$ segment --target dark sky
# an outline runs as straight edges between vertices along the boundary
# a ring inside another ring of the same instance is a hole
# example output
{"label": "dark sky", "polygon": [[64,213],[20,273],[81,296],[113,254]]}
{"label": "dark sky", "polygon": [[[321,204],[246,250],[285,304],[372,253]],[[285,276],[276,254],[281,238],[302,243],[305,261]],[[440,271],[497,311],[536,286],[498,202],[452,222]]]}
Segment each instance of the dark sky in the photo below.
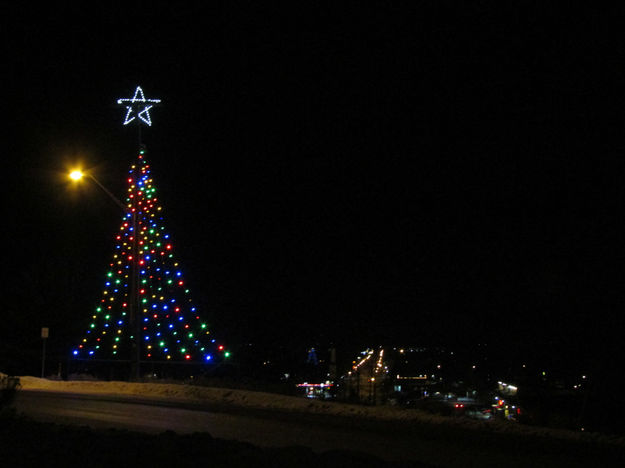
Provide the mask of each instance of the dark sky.
{"label": "dark sky", "polygon": [[124,194],[124,174],[137,149],[135,130],[121,126],[125,110],[114,105],[118,97],[130,97],[137,85],[164,104],[152,112],[153,126],[143,132],[167,224],[194,294],[217,329],[234,342],[295,345],[332,342],[366,348],[380,343],[441,344],[452,347],[484,343],[513,354],[565,359],[589,356],[598,348],[617,341],[622,329],[624,118],[623,34],[614,25],[624,9],[573,11],[523,0],[501,10],[494,2],[354,2],[351,7],[317,3],[287,11],[252,3],[214,5],[210,2],[119,8],[107,5],[87,14],[81,5],[33,12],[2,7],[5,113],[11,119],[4,156],[5,244],[3,338],[37,348],[39,327],[48,324],[60,342],[82,330],[98,295],[120,217],[114,205],[95,186],[72,192],[62,178],[69,163],[81,160],[113,193]]}

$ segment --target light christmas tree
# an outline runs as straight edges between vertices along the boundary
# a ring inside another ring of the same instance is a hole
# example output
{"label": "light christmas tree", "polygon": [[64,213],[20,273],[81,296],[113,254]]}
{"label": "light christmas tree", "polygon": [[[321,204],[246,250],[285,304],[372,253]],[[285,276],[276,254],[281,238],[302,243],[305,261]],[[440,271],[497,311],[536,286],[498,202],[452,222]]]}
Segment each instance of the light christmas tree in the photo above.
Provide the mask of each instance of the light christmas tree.
{"label": "light christmas tree", "polygon": [[98,360],[130,360],[138,363],[187,362],[211,364],[229,357],[229,352],[215,339],[193,303],[181,268],[174,255],[174,247],[163,224],[162,210],[145,156],[145,150],[141,149],[136,160],[131,166],[127,179],[128,191],[126,202],[127,211],[117,234],[115,250],[105,278],[104,290],[82,341],[72,352],[75,359]]}

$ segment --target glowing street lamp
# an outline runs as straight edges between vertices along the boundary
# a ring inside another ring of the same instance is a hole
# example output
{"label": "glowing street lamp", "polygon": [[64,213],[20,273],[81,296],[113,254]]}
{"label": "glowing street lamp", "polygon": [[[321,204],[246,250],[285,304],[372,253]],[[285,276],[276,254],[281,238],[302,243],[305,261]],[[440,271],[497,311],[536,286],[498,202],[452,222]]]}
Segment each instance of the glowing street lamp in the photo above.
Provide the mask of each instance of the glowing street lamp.
{"label": "glowing street lamp", "polygon": [[69,177],[73,180],[77,181],[81,179],[84,175],[84,174],[82,171],[78,170],[73,170],[69,175]]}
{"label": "glowing street lamp", "polygon": [[134,215],[134,211],[129,208],[128,206],[123,203],[116,197],[104,186],[90,173],[85,173],[78,169],[70,172],[69,176],[73,181],[78,181],[85,177],[89,178],[94,182],[115,202],[126,214],[130,213]]}

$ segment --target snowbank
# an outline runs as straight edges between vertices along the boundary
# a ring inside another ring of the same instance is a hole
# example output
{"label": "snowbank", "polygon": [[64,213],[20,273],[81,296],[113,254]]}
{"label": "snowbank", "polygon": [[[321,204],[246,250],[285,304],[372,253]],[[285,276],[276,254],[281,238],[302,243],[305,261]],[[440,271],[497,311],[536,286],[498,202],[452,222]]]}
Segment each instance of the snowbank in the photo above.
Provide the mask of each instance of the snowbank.
{"label": "snowbank", "polygon": [[357,416],[380,419],[414,419],[417,413],[413,411],[405,411],[397,408],[379,407],[370,407],[317,400],[313,400],[299,397],[254,391],[165,383],[133,383],[117,381],[58,381],[26,376],[20,377],[23,390],[38,390],[89,394],[137,396],[161,400],[203,404],[217,404],[251,408],[281,410],[286,411],[340,415]]}

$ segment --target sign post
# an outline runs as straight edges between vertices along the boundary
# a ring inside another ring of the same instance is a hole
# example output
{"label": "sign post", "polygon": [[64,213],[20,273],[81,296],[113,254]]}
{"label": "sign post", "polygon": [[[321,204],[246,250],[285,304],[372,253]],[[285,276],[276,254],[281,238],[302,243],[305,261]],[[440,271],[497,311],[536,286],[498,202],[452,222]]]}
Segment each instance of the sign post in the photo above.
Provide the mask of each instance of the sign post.
{"label": "sign post", "polygon": [[48,338],[49,334],[49,328],[47,327],[42,327],[41,332],[41,338],[43,339],[42,356],[41,377],[42,378],[44,378],[45,364],[45,349],[46,339]]}

